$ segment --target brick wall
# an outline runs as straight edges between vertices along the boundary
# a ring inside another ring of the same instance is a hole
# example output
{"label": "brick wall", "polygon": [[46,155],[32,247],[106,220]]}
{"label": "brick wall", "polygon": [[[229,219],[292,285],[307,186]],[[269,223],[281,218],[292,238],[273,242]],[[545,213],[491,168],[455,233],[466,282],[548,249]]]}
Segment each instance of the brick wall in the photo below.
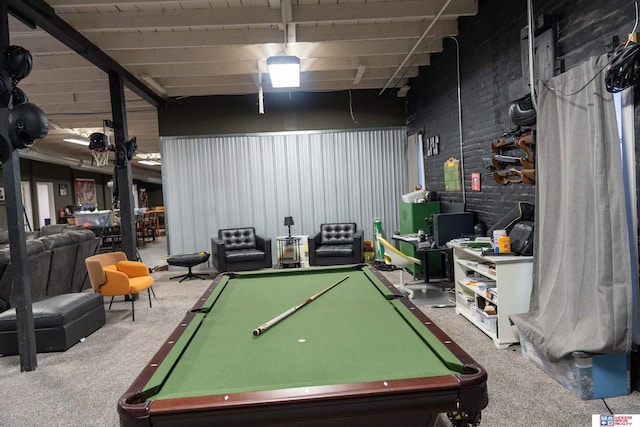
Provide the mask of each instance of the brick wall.
{"label": "brick wall", "polygon": [[[518,200],[535,202],[535,185],[519,184],[502,185],[495,183],[488,170],[483,167],[482,158],[491,155],[490,143],[497,140],[505,131],[513,128],[508,113],[514,81],[522,77],[520,32],[527,24],[526,1],[494,0],[479,2],[479,13],[475,17],[461,18],[459,22],[460,65],[461,82],[463,150],[465,190],[467,209],[478,213],[478,220],[490,227],[514,206]],[[407,99],[408,133],[424,132],[425,137],[440,135],[440,151],[438,155],[425,158],[426,183],[428,189],[438,191],[442,200],[462,202],[463,192],[445,192],[443,165],[449,157],[461,158],[458,118],[456,63],[456,43],[450,39],[444,39],[444,52],[431,56],[431,66],[422,68],[419,76],[413,79]],[[557,67],[568,69],[594,56],[608,52],[614,35],[624,40],[633,27],[635,15],[633,2],[618,0],[599,2],[584,0],[533,1],[535,18],[542,14],[553,14],[557,21]],[[471,172],[481,172],[481,192],[471,191]],[[636,134],[639,135],[640,119],[636,116]]]}

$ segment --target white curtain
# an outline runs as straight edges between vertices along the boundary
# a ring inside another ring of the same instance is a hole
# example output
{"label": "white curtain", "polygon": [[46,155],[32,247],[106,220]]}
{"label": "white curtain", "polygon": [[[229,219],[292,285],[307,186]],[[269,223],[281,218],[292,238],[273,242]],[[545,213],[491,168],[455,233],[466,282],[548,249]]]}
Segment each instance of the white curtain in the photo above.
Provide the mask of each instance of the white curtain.
{"label": "white curtain", "polygon": [[632,294],[637,287],[631,280],[630,252],[624,201],[620,144],[612,95],[604,89],[604,72],[589,82],[606,65],[607,57],[594,58],[567,72],[551,79],[539,87],[536,172],[537,178],[536,201],[534,277],[529,313],[511,316],[519,330],[551,361],[557,361],[577,351],[592,353],[626,353],[630,351],[632,336]]}

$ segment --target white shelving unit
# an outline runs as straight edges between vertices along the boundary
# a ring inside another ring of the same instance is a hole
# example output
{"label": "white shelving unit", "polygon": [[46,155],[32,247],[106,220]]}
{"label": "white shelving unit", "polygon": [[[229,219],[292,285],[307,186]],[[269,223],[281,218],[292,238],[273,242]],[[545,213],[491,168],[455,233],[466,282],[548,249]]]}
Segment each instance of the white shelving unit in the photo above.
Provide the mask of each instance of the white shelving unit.
{"label": "white shelving unit", "polygon": [[[482,256],[480,250],[471,249],[463,247],[454,247],[454,269],[456,300],[456,312],[466,318],[488,335],[498,348],[505,348],[512,344],[520,342],[517,328],[510,323],[509,315],[514,314],[528,312],[532,285],[533,257],[521,256]],[[487,315],[482,308],[487,304],[496,306],[496,315]]]}

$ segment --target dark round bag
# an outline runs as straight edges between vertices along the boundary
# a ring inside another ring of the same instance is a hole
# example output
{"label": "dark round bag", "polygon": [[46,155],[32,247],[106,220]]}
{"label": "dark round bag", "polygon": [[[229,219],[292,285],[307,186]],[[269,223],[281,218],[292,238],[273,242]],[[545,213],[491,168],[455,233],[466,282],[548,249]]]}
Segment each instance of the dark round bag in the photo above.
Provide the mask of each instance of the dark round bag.
{"label": "dark round bag", "polygon": [[518,221],[512,228],[508,235],[511,243],[511,251],[519,254],[529,256],[533,255],[534,243],[534,223],[530,221]]}

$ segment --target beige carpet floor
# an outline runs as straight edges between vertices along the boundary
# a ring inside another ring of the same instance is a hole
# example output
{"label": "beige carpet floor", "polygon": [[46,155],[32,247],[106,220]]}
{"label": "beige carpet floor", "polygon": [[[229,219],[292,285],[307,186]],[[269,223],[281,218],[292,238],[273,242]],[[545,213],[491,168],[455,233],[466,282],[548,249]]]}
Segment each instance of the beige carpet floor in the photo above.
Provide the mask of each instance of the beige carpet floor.
{"label": "beige carpet floor", "polygon": [[[149,309],[146,292],[136,304],[136,322],[131,321],[130,303],[119,300],[107,313],[107,324],[65,352],[38,354],[38,368],[31,372],[20,372],[18,356],[0,357],[0,427],[41,426],[117,426],[119,422],[116,406],[118,399],[212,280],[170,281],[168,277],[182,273],[178,270],[156,272],[154,289],[157,297]],[[491,340],[469,322],[455,313],[454,308],[432,308],[426,305],[421,308],[452,338],[487,369],[490,403],[483,413],[482,425],[489,427],[545,426],[582,427],[591,425],[591,415],[609,411],[602,400],[582,401],[522,357],[519,346],[502,349],[495,348]],[[635,391],[632,395],[606,399],[606,403],[616,414],[640,414],[640,395]],[[420,363],[419,360],[404,360],[400,348],[395,363]],[[438,426],[448,425],[443,419],[438,422]]]}

